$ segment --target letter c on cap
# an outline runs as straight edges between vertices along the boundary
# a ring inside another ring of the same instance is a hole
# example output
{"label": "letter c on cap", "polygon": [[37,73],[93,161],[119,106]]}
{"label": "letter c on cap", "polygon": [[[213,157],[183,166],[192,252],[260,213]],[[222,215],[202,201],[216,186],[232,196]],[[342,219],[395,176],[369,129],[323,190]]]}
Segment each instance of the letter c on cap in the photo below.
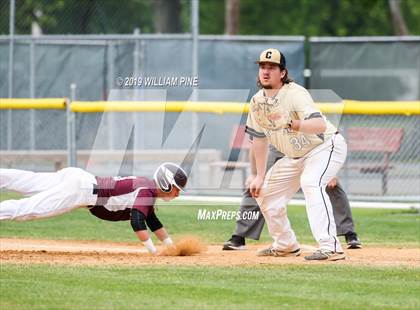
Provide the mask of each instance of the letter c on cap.
{"label": "letter c on cap", "polygon": [[269,51],[267,52],[265,57],[268,59],[271,59],[272,53],[273,52]]}

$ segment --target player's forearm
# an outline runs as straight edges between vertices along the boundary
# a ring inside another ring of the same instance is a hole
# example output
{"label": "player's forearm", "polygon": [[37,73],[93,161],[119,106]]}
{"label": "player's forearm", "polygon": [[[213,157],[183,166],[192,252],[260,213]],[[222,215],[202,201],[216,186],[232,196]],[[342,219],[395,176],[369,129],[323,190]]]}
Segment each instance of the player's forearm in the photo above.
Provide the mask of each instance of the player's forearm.
{"label": "player's forearm", "polygon": [[301,120],[293,120],[291,124],[291,129],[297,131],[304,133],[311,134],[320,134],[325,132],[326,128],[326,123],[324,119],[322,118],[311,118],[313,119]]}
{"label": "player's forearm", "polygon": [[165,228],[161,227],[163,228],[157,229],[159,230],[154,231],[154,233],[160,241],[161,241],[166,245],[172,245],[173,243],[172,239],[170,237]]}
{"label": "player's forearm", "polygon": [[251,172],[252,175],[256,175],[257,173],[255,158],[254,153],[252,149],[252,146],[249,150],[249,160],[250,164]]}
{"label": "player's forearm", "polygon": [[143,213],[136,209],[132,209],[131,212],[131,225],[133,229],[139,240],[140,240],[150,253],[154,254],[157,253],[157,250],[149,236],[145,222],[145,217]]}
{"label": "player's forearm", "polygon": [[267,157],[268,151],[268,143],[267,138],[255,138],[252,145],[252,150],[254,154],[255,160],[256,171],[256,175],[262,178],[264,178],[266,170]]}
{"label": "player's forearm", "polygon": [[146,248],[151,254],[156,254],[157,252],[157,250],[149,236],[147,230],[141,230],[135,232],[138,238]]}
{"label": "player's forearm", "polygon": [[150,237],[147,230],[139,230],[141,231],[136,231],[135,233],[140,241],[143,242],[147,241]]}

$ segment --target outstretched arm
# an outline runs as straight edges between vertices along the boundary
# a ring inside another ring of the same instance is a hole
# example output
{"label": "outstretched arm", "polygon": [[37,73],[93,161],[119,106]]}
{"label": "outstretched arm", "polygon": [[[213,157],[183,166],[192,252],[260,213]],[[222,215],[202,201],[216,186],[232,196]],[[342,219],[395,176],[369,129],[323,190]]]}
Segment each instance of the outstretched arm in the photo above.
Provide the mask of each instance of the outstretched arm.
{"label": "outstretched arm", "polygon": [[160,221],[157,217],[155,213],[156,212],[151,212],[146,219],[146,221],[147,225],[156,236],[158,239],[164,243],[164,245],[169,246],[173,244],[172,240]]}
{"label": "outstretched arm", "polygon": [[149,236],[145,222],[145,218],[144,214],[140,211],[136,209],[133,208],[131,211],[131,225],[138,238],[143,244],[151,254],[156,254],[157,250]]}
{"label": "outstretched arm", "polygon": [[163,242],[164,245],[169,246],[173,244],[173,242],[169,235],[164,227],[161,228],[155,231],[154,232],[158,239]]}

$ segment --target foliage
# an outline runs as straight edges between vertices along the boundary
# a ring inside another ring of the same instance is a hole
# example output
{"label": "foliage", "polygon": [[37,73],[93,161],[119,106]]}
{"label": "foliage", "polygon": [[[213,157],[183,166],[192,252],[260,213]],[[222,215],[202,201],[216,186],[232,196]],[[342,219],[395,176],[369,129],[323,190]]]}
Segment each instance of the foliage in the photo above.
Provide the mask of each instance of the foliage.
{"label": "foliage", "polygon": [[[279,1],[265,0],[240,0],[240,34],[247,35],[294,35],[317,36],[348,36],[393,35],[393,30],[389,10],[388,0],[283,0]],[[132,33],[135,28],[140,28],[142,33],[153,33],[155,29],[153,0],[128,0],[123,2],[111,0],[16,0],[16,34],[29,34],[31,30],[31,22],[37,21],[45,34],[61,34]],[[200,34],[224,34],[224,14],[225,4],[223,0],[200,0]],[[401,10],[406,21],[409,32],[414,35],[420,35],[420,2],[416,0],[403,0],[401,4]],[[182,32],[190,32],[190,0],[179,0],[181,5],[181,14]],[[0,34],[8,34],[9,10],[8,0],[3,0],[0,5]]]}
{"label": "foliage", "polygon": [[0,1],[0,35],[3,34],[7,34],[9,31],[9,19],[10,5],[9,1]]}
{"label": "foliage", "polygon": [[[284,0],[280,1],[260,0],[257,6],[254,0],[241,0],[241,34],[292,35],[319,36],[349,36],[394,35],[389,13],[388,1],[382,0],[316,0]],[[415,33],[420,34],[418,20],[420,16],[419,8],[420,3],[415,1],[403,1],[403,11],[408,23],[408,29]]]}
{"label": "foliage", "polygon": [[[64,0],[31,0],[19,1],[16,1],[16,28],[15,32],[18,34],[31,34],[31,23],[36,21],[40,26],[44,34],[67,34],[132,33],[135,28],[140,28],[142,32],[148,33],[153,31],[152,0],[135,0],[122,2],[111,0],[84,0],[80,1]],[[2,26],[0,33],[8,33],[8,28],[4,29]]]}

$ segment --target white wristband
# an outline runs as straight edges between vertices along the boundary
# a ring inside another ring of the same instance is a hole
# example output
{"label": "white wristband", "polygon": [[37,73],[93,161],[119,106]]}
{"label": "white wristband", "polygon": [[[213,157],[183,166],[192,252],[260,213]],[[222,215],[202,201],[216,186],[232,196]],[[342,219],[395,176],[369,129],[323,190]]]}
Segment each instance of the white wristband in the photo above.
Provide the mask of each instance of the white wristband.
{"label": "white wristband", "polygon": [[169,236],[167,237],[162,241],[164,245],[169,246],[173,244],[173,241],[172,240]]}
{"label": "white wristband", "polygon": [[157,250],[153,243],[151,239],[150,238],[147,240],[142,242],[143,244],[151,254],[155,254],[157,251]]}

